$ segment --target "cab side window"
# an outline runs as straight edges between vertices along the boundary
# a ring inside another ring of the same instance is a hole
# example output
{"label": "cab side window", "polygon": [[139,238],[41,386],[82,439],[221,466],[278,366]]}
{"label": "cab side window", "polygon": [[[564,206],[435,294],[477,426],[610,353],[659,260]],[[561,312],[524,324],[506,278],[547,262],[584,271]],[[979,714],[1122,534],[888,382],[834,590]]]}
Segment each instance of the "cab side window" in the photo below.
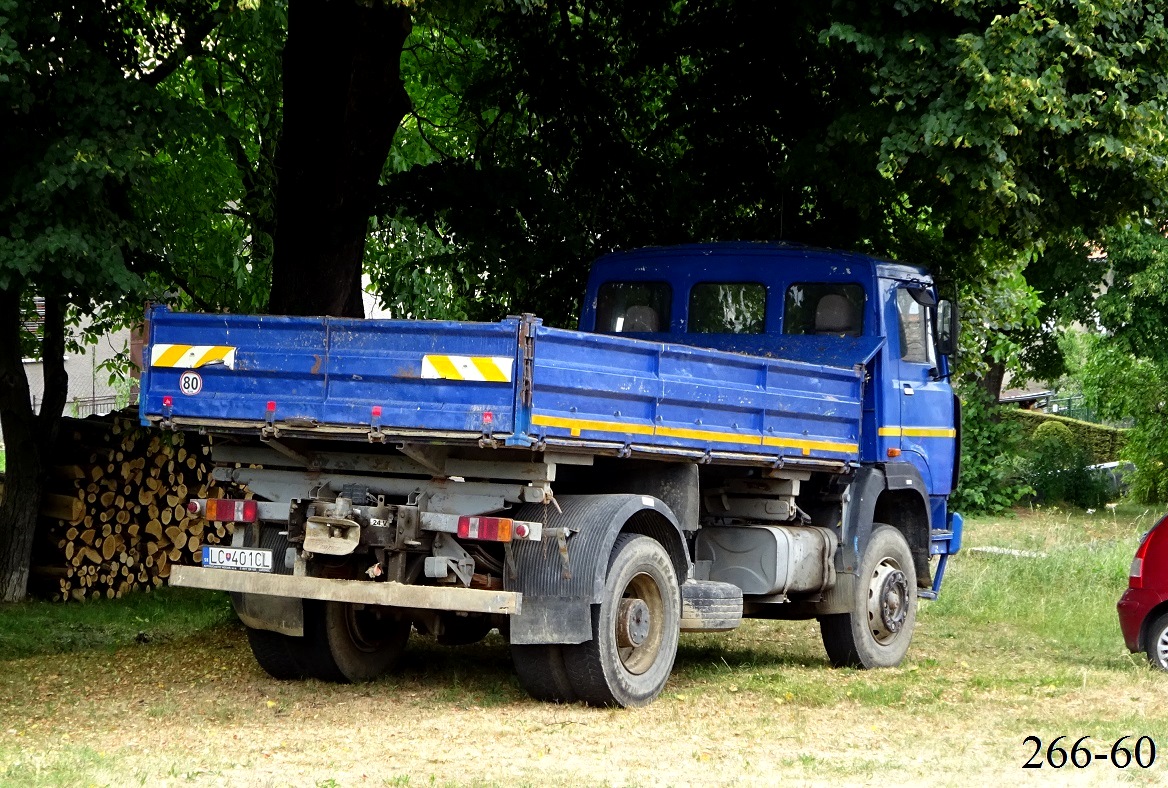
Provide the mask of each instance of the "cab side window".
{"label": "cab side window", "polygon": [[604,333],[648,333],[669,331],[670,326],[670,305],[672,298],[672,288],[665,282],[606,282],[599,288],[596,309],[596,331]]}
{"label": "cab side window", "polygon": [[928,364],[935,364],[935,355],[930,327],[932,322],[931,309],[915,300],[909,290],[902,288],[897,290],[896,298],[899,320],[899,334],[902,360],[913,363]]}

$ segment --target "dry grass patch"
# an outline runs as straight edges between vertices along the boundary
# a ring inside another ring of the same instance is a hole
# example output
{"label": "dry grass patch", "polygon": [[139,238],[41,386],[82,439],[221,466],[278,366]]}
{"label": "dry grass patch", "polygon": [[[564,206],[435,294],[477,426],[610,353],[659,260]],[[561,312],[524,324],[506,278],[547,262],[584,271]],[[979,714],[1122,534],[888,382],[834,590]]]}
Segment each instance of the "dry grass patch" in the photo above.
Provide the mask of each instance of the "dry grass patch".
{"label": "dry grass patch", "polygon": [[[218,623],[181,635],[6,660],[0,673],[0,783],[16,785],[425,785],[833,785],[844,784],[963,785],[1021,781],[1044,784],[1158,784],[1168,775],[1168,679],[1125,653],[1113,610],[1135,542],[1153,516],[1125,510],[1106,517],[1044,513],[968,523],[967,543],[1047,551],[1041,560],[966,553],[953,561],[942,600],[924,604],[910,657],[900,669],[866,672],[828,668],[814,622],[751,621],[729,636],[684,636],[673,678],[659,701],[644,710],[611,710],[537,704],[523,696],[511,671],[506,645],[496,636],[472,647],[451,650],[417,638],[400,673],[366,686],[270,681],[254,664],[238,624]],[[1152,770],[1120,770],[1100,761],[1085,769],[1023,770],[1025,737],[1090,736],[1098,752],[1124,734],[1152,736],[1165,751]]]}

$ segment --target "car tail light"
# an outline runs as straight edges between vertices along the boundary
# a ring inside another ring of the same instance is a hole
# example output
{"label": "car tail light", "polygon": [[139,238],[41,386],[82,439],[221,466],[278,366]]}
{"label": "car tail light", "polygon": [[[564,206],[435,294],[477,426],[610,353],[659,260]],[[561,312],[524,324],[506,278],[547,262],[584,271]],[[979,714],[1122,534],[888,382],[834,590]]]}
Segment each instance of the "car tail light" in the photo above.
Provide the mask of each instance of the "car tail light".
{"label": "car tail light", "polygon": [[459,518],[457,535],[461,538],[505,542],[511,542],[513,521],[507,518],[464,516]]}
{"label": "car tail light", "polygon": [[258,511],[257,501],[251,500],[210,499],[205,504],[206,520],[214,521],[256,522]]}
{"label": "car tail light", "polygon": [[1168,520],[1166,516],[1143,537],[1130,566],[1129,575],[1129,588],[1143,589],[1143,575],[1144,561],[1153,541],[1162,527],[1168,527],[1164,525]]}

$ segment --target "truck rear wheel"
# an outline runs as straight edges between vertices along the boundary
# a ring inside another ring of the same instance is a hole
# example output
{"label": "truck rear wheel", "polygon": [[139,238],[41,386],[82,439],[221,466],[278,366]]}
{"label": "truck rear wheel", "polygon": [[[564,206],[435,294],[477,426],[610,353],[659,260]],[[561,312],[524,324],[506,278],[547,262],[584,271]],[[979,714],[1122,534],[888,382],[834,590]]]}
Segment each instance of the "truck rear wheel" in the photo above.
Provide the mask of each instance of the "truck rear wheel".
{"label": "truck rear wheel", "polygon": [[357,683],[373,680],[395,665],[404,651],[412,626],[410,621],[401,619],[382,608],[339,602],[320,602],[308,600],[305,604],[305,630],[308,641],[306,673],[320,680],[341,683]]}
{"label": "truck rear wheel", "polygon": [[874,668],[898,666],[903,659],[909,646],[915,626],[917,608],[916,577],[911,551],[902,533],[891,526],[876,523],[860,563],[851,613],[821,616],[819,620],[822,639],[830,661],[836,667]]}
{"label": "truck rear wheel", "polygon": [[623,534],[616,541],[610,559],[603,600],[592,608],[592,641],[561,647],[568,676],[577,697],[594,706],[644,706],[651,702],[664,688],[673,666],[679,639],[680,599],[679,585],[671,558],[663,546],[652,538],[637,534]]}
{"label": "truck rear wheel", "polygon": [[567,673],[563,655],[563,646],[556,644],[543,644],[529,645],[511,644],[510,648],[512,659],[521,687],[534,699],[546,702],[563,703],[573,703],[576,699],[576,695]]}
{"label": "truck rear wheel", "polygon": [[308,646],[305,638],[285,635],[275,632],[247,627],[247,638],[253,654],[260,667],[273,678],[285,681],[303,679],[306,675],[306,668]]}

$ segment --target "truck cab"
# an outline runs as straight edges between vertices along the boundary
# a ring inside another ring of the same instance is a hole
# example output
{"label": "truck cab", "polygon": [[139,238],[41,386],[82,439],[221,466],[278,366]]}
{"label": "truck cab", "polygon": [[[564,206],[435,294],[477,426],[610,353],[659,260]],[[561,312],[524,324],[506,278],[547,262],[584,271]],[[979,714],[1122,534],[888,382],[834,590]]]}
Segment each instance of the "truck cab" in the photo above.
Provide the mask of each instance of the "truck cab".
{"label": "truck cab", "polygon": [[957,311],[951,302],[939,298],[932,276],[921,267],[858,254],[782,243],[716,243],[642,249],[612,254],[598,260],[591,269],[579,322],[580,330],[835,366],[857,366],[865,368],[859,464],[903,475],[902,485],[920,485],[929,499],[930,554],[942,556],[929,597],[939,592],[947,556],[960,546],[960,517],[955,529],[946,503],[959,474],[960,405],[949,382],[957,335]]}

